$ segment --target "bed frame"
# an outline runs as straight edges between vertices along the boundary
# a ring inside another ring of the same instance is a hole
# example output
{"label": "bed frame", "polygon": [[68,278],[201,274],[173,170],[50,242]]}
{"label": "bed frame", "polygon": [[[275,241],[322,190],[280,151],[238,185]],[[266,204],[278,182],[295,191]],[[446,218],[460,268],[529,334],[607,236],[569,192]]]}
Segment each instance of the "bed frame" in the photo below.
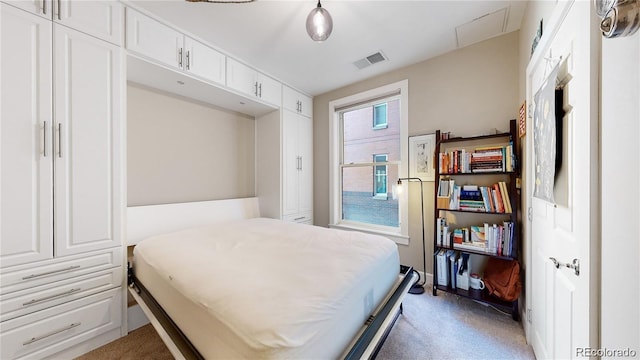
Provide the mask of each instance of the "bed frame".
{"label": "bed frame", "polygon": [[[128,246],[132,246],[149,236],[227,221],[259,217],[259,209],[258,198],[247,198],[187,203],[131,207],[127,209]],[[411,267],[401,266],[398,278],[393,288],[357,333],[342,357],[349,360],[360,359],[374,359],[398,317],[402,312],[402,300],[418,277]],[[135,299],[175,359],[203,359],[202,356],[141,283],[135,277],[130,266],[128,272],[129,291]]]}

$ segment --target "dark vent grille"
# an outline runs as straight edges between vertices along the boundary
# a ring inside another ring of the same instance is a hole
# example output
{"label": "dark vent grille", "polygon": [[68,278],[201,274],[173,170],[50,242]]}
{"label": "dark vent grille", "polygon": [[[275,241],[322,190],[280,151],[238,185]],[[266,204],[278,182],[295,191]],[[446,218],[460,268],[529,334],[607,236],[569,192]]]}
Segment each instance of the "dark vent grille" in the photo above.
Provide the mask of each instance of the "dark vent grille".
{"label": "dark vent grille", "polygon": [[372,64],[373,64],[386,60],[386,58],[379,52],[376,53],[366,57],[367,60]]}

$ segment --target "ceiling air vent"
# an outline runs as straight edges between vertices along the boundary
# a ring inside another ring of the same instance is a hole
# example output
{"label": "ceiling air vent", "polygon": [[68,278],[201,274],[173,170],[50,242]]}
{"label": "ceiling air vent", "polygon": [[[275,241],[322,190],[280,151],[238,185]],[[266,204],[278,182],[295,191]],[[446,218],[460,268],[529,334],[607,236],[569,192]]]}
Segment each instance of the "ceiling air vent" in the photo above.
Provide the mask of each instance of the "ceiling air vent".
{"label": "ceiling air vent", "polygon": [[380,51],[359,60],[355,61],[354,64],[358,69],[362,69],[371,65],[387,60],[386,56]]}

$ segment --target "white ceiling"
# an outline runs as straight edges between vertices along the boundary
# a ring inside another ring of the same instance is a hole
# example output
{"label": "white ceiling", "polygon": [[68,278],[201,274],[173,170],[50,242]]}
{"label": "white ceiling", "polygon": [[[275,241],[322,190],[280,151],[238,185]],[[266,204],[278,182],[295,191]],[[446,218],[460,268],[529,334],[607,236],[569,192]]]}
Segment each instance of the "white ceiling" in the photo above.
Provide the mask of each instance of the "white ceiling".
{"label": "white ceiling", "polygon": [[[334,89],[455,50],[458,46],[457,34],[466,37],[459,42],[466,44],[519,29],[526,4],[525,0],[497,1],[400,1],[322,0],[322,6],[331,13],[334,24],[333,32],[327,41],[318,44],[309,38],[305,29],[306,16],[317,4],[316,0],[260,0],[246,4],[193,3],[182,0],[132,0],[127,2],[148,11],[243,61],[310,95],[318,95]],[[352,63],[381,50],[389,60],[360,70]],[[497,18],[501,21],[505,17],[495,13],[507,7],[505,24],[486,24]],[[475,18],[479,20],[456,31],[456,27],[472,22]],[[480,40],[465,36],[482,33]],[[491,30],[496,28],[503,31],[495,35]]]}

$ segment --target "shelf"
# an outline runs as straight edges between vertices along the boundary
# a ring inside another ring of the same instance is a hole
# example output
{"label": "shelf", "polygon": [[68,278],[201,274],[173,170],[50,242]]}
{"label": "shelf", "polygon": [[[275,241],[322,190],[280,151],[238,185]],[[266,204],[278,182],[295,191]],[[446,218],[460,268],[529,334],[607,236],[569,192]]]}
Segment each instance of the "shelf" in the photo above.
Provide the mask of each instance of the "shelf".
{"label": "shelf", "polygon": [[483,140],[490,139],[507,137],[511,137],[511,133],[509,132],[504,132],[506,133],[501,133],[488,135],[484,135],[468,137],[459,137],[447,139],[440,140],[439,143],[447,143],[464,142],[476,140]]}
{"label": "shelf", "polygon": [[468,172],[448,173],[441,173],[438,175],[445,176],[449,176],[468,175],[476,176],[483,175],[509,175],[517,173],[514,171],[492,171],[490,172]]}
{"label": "shelf", "polygon": [[441,249],[458,251],[466,253],[492,257],[512,261],[510,260],[514,260],[514,257],[494,254],[485,252],[484,251],[467,249],[457,248],[445,245],[435,245],[436,249]]}
{"label": "shelf", "polygon": [[[512,212],[501,212],[449,209],[449,199],[445,197],[436,197],[434,204],[434,255],[443,250],[452,250],[462,253],[511,261],[517,261],[519,229],[518,230],[519,193],[516,187],[520,170],[516,167],[518,155],[518,142],[516,120],[509,120],[509,132],[496,134],[445,139],[437,142],[435,148],[435,154],[442,154],[441,149],[447,150],[456,147],[464,149],[481,146],[496,145],[501,142],[506,146],[511,146],[512,154],[516,160],[513,164],[515,170],[509,171],[497,170],[474,172],[449,172],[439,173],[442,168],[440,162],[447,160],[438,158],[435,170],[434,194],[439,194],[440,180],[454,178],[456,185],[464,185],[464,183],[485,183],[504,182],[507,188],[507,195],[512,208]],[[511,252],[512,256],[498,255],[486,252],[479,248],[478,250],[454,247],[450,238],[443,241],[449,245],[437,245],[435,239],[439,237],[438,226],[440,217],[444,217],[450,229],[467,227],[474,223],[481,224],[487,221],[495,222],[507,220],[512,223]],[[500,310],[511,314],[514,321],[519,319],[518,301],[504,301],[488,294],[487,290],[464,290],[446,286],[434,285],[433,290],[433,296],[437,295],[438,290],[472,299],[476,301],[488,304]],[[434,282],[437,275],[437,260],[434,258]],[[450,216],[445,212],[468,214],[464,216]],[[440,138],[440,131],[436,131],[436,138]],[[480,273],[483,269],[477,268],[473,271]],[[504,194],[504,187],[499,188]],[[464,166],[465,170],[471,168]],[[467,161],[461,157],[462,161]],[[447,172],[451,168],[446,168]]]}
{"label": "shelf", "polygon": [[448,286],[434,285],[434,293],[438,290],[475,300],[492,305],[502,311],[509,312],[516,321],[518,316],[517,307],[517,299],[513,302],[504,301],[488,294],[487,290],[479,290],[473,289],[465,290],[457,288],[452,288]]}
{"label": "shelf", "polygon": [[512,213],[491,212],[482,211],[464,210],[443,208],[439,208],[436,210],[441,211],[457,212],[466,213],[480,214],[497,215],[503,215],[511,217]]}

